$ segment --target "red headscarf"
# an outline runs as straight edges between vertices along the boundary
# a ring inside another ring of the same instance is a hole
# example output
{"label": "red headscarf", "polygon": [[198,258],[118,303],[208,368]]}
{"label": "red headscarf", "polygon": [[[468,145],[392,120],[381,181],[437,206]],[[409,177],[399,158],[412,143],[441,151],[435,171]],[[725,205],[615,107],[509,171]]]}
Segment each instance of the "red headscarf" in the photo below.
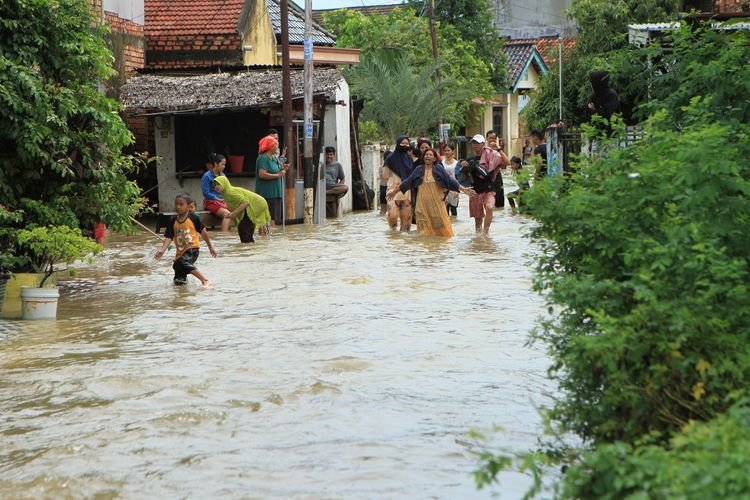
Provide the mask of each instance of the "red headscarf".
{"label": "red headscarf", "polygon": [[278,141],[273,137],[269,135],[262,138],[259,142],[259,153],[262,154],[272,148],[278,145]]}

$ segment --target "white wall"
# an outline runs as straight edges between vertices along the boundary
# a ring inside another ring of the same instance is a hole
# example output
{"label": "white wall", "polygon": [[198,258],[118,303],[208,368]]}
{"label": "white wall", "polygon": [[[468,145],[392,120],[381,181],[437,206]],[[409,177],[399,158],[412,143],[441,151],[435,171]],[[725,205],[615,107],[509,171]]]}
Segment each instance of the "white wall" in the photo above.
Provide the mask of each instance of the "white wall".
{"label": "white wall", "polygon": [[339,83],[334,96],[335,101],[343,101],[347,105],[327,105],[325,113],[325,125],[323,151],[326,146],[334,146],[336,150],[336,157],[343,167],[345,175],[345,183],[349,188],[349,192],[339,201],[339,214],[352,212],[352,171],[351,152],[349,85],[343,78]]}
{"label": "white wall", "polygon": [[103,0],[102,4],[105,11],[117,13],[121,18],[130,20],[140,24],[144,24],[144,0]]}
{"label": "white wall", "polygon": [[566,36],[572,36],[576,30],[574,24],[566,18],[565,11],[570,8],[572,0],[494,0],[494,10],[495,26],[501,36],[509,36],[513,38],[534,38],[562,34]]}

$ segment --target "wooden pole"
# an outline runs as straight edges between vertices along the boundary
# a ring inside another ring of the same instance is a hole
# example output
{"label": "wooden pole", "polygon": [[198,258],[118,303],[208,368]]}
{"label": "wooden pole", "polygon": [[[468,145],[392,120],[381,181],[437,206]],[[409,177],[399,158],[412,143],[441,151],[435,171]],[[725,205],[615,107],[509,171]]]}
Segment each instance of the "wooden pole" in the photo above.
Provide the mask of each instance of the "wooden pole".
{"label": "wooden pole", "polygon": [[284,137],[283,141],[286,152],[286,157],[291,166],[285,175],[285,212],[287,218],[294,218],[296,213],[295,200],[296,165],[294,161],[296,151],[292,118],[292,99],[290,69],[289,41],[288,0],[281,0],[281,27],[282,49],[282,102]]}
{"label": "wooden pole", "polygon": [[354,111],[352,102],[350,98],[349,104],[350,112],[351,130],[354,136],[354,140],[356,156],[356,164],[362,184],[362,190],[365,202],[366,209],[370,211],[369,199],[367,195],[366,184],[361,164],[361,159],[358,141],[357,128],[354,115]]}

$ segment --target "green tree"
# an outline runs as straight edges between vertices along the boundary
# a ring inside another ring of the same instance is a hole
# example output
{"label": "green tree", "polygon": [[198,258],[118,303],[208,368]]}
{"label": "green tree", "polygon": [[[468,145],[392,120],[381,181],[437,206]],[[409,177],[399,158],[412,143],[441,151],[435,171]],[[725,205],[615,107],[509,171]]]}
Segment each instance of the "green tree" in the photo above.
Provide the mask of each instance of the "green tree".
{"label": "green tree", "polygon": [[453,85],[453,79],[449,76],[444,77],[438,82],[433,78],[435,69],[433,64],[425,64],[418,73],[414,73],[407,56],[387,53],[365,56],[359,65],[349,73],[350,81],[367,100],[369,105],[365,108],[365,118],[370,117],[378,124],[381,134],[390,140],[406,132],[414,133],[432,128],[442,113],[469,97],[459,89],[448,91]]}
{"label": "green tree", "polygon": [[[489,0],[435,0],[435,16],[441,25],[450,25],[454,27],[464,40],[473,41],[480,59],[491,65],[491,82],[495,88],[504,87],[507,76],[504,67],[507,60],[501,50],[503,45],[493,24],[493,3]],[[412,0],[410,3],[416,11],[426,16],[431,4],[423,0]]]}
{"label": "green tree", "polygon": [[[582,158],[570,180],[551,178],[534,185],[523,200],[539,224],[532,234],[544,250],[537,263],[536,288],[547,296],[557,316],[543,323],[534,338],[545,343],[553,360],[552,374],[564,392],[547,415],[556,434],[575,433],[584,443],[577,449],[551,442],[541,460],[568,467],[560,486],[563,497],[658,497],[701,498],[709,490],[740,498],[750,496],[750,483],[731,478],[746,478],[748,388],[750,384],[750,259],[748,255],[750,210],[750,102],[746,99],[750,70],[744,62],[750,57],[750,34],[703,27],[694,30],[684,25],[671,33],[672,49],[645,48],[659,65],[647,78],[652,98],[641,107],[647,114],[643,140],[624,148],[616,135],[604,156]],[[488,455],[479,477],[485,485],[508,458]],[[616,124],[616,133],[622,133],[622,123]]]}
{"label": "green tree", "polygon": [[[592,96],[588,73],[596,69],[608,69],[611,75],[611,85],[618,91],[622,108],[628,121],[634,118],[631,113],[648,91],[643,77],[649,72],[645,57],[639,66],[633,64],[627,41],[628,25],[634,23],[667,22],[676,20],[681,2],[677,0],[573,0],[569,14],[578,27],[575,47],[563,62],[563,117],[576,125],[588,118],[586,105]],[[542,77],[530,103],[523,111],[523,117],[530,128],[545,128],[558,119],[559,93],[559,65],[555,64],[547,75]]]}
{"label": "green tree", "polygon": [[85,227],[99,220],[119,230],[129,227],[131,217],[143,207],[138,187],[125,176],[135,168],[133,158],[122,155],[122,149],[133,141],[119,114],[118,104],[99,93],[98,85],[112,76],[112,58],[103,38],[105,28],[97,26],[88,3],[75,0],[8,0],[0,4],[0,102],[3,112],[0,117],[0,205],[20,215],[0,229],[0,251],[11,254],[20,250],[14,242],[14,228],[31,226],[64,225],[72,227]]}
{"label": "green tree", "polygon": [[[327,13],[324,17],[325,26],[336,34],[340,45],[360,48],[363,60],[372,55],[382,58],[388,51],[404,56],[412,68],[412,73],[419,74],[424,67],[432,65],[433,60],[428,20],[417,15],[411,7],[395,8],[386,15],[364,16],[360,13],[343,9]],[[438,24],[438,34],[440,53],[440,72],[453,83],[446,88],[446,92],[481,98],[489,98],[494,92],[492,81],[492,64],[480,57],[476,43],[466,38],[451,24]],[[444,110],[443,117],[455,125],[462,125],[472,102],[468,97],[461,101],[457,100]],[[354,84],[353,93],[360,91]]]}

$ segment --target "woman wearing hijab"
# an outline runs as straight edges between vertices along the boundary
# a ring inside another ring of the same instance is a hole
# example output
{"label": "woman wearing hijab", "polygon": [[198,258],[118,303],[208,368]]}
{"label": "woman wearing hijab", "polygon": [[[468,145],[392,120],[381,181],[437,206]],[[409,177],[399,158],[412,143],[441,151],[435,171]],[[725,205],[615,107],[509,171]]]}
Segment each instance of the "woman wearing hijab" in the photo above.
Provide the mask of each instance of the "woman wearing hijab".
{"label": "woman wearing hijab", "polygon": [[259,234],[264,235],[267,231],[267,227],[271,220],[268,205],[262,196],[243,188],[232,186],[228,178],[224,176],[219,176],[214,179],[215,190],[223,197],[231,213],[227,217],[237,220],[239,237],[242,243],[254,243],[253,235],[257,226],[259,230]]}
{"label": "woman wearing hijab", "polygon": [[[400,136],[396,141],[396,147],[393,153],[389,155],[385,162],[383,177],[387,180],[388,192],[401,184],[402,180],[408,178],[414,167],[414,163],[409,154],[410,146],[409,138],[406,136]],[[390,199],[393,201],[388,209],[388,220],[390,228],[395,229],[400,218],[400,231],[409,231],[411,223],[411,195],[408,193],[398,193]]]}
{"label": "woman wearing hijab", "polygon": [[280,223],[282,218],[282,203],[283,187],[282,182],[289,165],[287,162],[282,167],[275,156],[278,150],[278,140],[269,135],[263,138],[259,141],[259,153],[256,163],[256,182],[255,189],[256,193],[262,196],[266,201],[273,219],[276,223]]}
{"label": "woman wearing hijab", "polygon": [[450,219],[446,210],[444,200],[448,191],[461,191],[469,195],[474,195],[473,189],[464,187],[448,174],[443,165],[437,162],[438,156],[436,151],[432,147],[424,150],[421,158],[422,163],[414,168],[414,172],[399,185],[389,190],[387,194],[388,199],[394,198],[400,190],[401,194],[411,189],[412,194],[411,199],[415,204],[417,232],[421,234],[450,237],[453,233]]}

